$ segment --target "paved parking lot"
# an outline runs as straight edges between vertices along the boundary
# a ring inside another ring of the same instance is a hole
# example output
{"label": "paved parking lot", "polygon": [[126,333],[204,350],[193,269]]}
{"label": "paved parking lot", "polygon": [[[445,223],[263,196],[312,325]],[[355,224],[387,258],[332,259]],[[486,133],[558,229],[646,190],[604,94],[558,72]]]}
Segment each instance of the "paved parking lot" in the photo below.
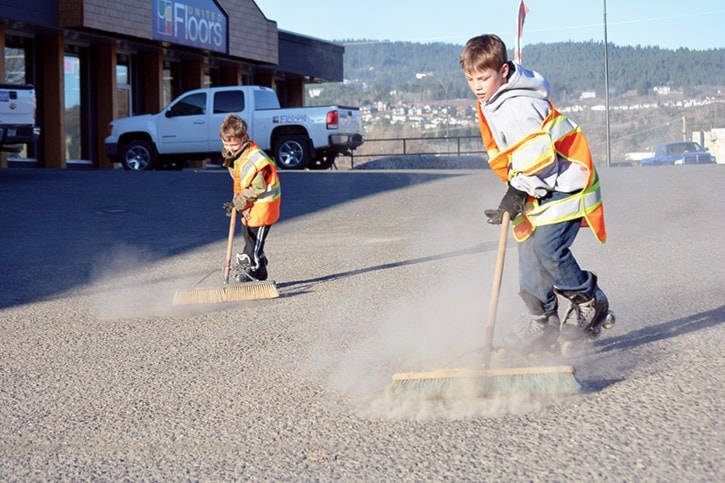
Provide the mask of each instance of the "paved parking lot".
{"label": "paved parking lot", "polygon": [[[220,284],[228,224],[220,205],[229,198],[231,179],[219,170],[135,173],[117,171],[0,169],[0,258],[2,265],[0,300],[0,478],[4,481],[208,481],[231,480],[318,481],[723,481],[723,323],[725,319],[725,221],[719,201],[725,176],[723,165],[652,168],[614,168],[601,170],[610,241],[601,246],[585,231],[573,247],[582,265],[597,272],[619,321],[588,353],[569,360],[588,390],[577,396],[553,399],[490,399],[441,402],[388,401],[383,394],[393,372],[423,370],[462,360],[481,344],[499,231],[483,223],[482,208],[495,206],[504,190],[495,175],[485,170],[283,172],[283,219],[271,231],[266,252],[282,298],[209,306],[172,307],[174,290]],[[516,249],[510,241],[499,312],[498,336],[522,312],[516,294]]]}

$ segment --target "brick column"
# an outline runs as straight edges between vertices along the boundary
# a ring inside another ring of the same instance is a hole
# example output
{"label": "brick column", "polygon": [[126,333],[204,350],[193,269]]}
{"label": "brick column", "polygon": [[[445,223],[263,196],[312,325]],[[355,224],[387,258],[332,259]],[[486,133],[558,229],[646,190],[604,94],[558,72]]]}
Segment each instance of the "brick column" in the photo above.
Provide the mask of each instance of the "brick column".
{"label": "brick column", "polygon": [[287,90],[289,101],[289,107],[300,107],[304,106],[305,100],[305,82],[301,79],[291,79],[286,82],[287,86]]}
{"label": "brick column", "polygon": [[117,51],[116,44],[95,45],[93,49],[93,55],[95,62],[94,86],[96,105],[96,151],[99,168],[112,168],[113,164],[105,153],[104,142],[105,138],[108,134],[108,123],[116,117],[117,107],[117,81],[116,77]]}
{"label": "brick column", "polygon": [[158,113],[163,107],[163,56],[161,52],[148,52],[143,54],[142,58],[143,68],[143,82],[142,86],[143,92],[138,94],[142,95],[144,113]]}
{"label": "brick column", "polygon": [[41,56],[41,71],[39,77],[42,81],[42,86],[36,88],[36,94],[38,98],[38,105],[42,107],[41,142],[42,147],[41,154],[43,159],[39,159],[39,164],[47,168],[67,168],[66,150],[65,95],[64,72],[64,39],[62,35],[44,35],[39,37]]}
{"label": "brick column", "polygon": [[234,86],[242,84],[242,72],[240,67],[236,66],[232,67],[224,67],[220,69],[220,75],[221,85],[226,86]]}
{"label": "brick column", "polygon": [[[5,29],[4,25],[0,24],[0,83],[4,83],[6,79],[5,66]],[[0,150],[0,169],[8,167],[8,156],[6,152]]]}
{"label": "brick column", "polygon": [[276,81],[274,72],[264,71],[266,72],[259,72],[255,73],[255,83],[258,85],[268,87],[276,90]]}
{"label": "brick column", "polygon": [[182,69],[184,77],[183,82],[183,91],[186,91],[203,87],[204,73],[204,65],[202,60],[188,60],[186,61],[182,61]]}

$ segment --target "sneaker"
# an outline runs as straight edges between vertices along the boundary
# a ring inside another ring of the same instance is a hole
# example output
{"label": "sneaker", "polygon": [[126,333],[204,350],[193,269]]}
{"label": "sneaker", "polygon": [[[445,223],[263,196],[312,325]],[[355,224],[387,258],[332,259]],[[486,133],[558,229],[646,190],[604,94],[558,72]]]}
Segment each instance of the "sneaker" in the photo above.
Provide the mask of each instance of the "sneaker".
{"label": "sneaker", "polygon": [[235,260],[235,269],[244,269],[248,268],[252,266],[251,260],[247,254],[243,253],[237,253]]}
{"label": "sneaker", "polygon": [[255,270],[251,267],[247,267],[243,269],[240,269],[235,277],[236,282],[242,283],[243,282],[248,282],[263,281],[268,279],[268,273],[266,267],[262,266]]}
{"label": "sneaker", "polygon": [[557,312],[553,312],[542,315],[525,315],[516,326],[505,338],[505,344],[507,348],[520,355],[526,356],[536,354],[544,353],[553,350],[559,336],[560,322]]}
{"label": "sneaker", "polygon": [[235,277],[235,281],[239,283],[260,281],[255,276],[254,272],[252,271],[250,267],[246,267],[246,269],[239,270]]}
{"label": "sneaker", "polygon": [[608,323],[609,313],[609,303],[605,294],[597,286],[592,296],[584,293],[576,293],[562,292],[562,295],[569,299],[570,303],[564,314],[562,329],[562,337],[566,340],[574,340],[583,337],[589,339],[598,337],[601,332],[602,327]]}

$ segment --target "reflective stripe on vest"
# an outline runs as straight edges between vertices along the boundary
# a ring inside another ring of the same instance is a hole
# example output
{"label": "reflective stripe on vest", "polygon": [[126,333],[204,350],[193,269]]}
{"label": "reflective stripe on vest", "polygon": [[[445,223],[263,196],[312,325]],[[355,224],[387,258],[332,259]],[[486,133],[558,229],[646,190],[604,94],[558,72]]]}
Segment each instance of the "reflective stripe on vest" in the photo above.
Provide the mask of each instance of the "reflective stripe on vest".
{"label": "reflective stripe on vest", "polygon": [[581,218],[584,224],[590,227],[598,241],[602,242],[606,241],[606,233],[603,221],[603,209],[599,177],[588,188],[564,198],[539,205],[538,201],[530,197],[526,205],[524,214],[517,216],[513,223],[514,236],[518,241],[522,241],[529,237],[537,226],[553,224]]}
{"label": "reflective stripe on vest", "polygon": [[263,153],[256,144],[250,142],[249,152],[235,162],[243,163],[239,170],[234,169],[234,194],[238,196],[243,190],[242,186],[248,187],[258,172],[264,173],[266,191],[256,199],[249,212],[249,216],[242,218],[243,223],[249,226],[259,226],[270,225],[278,221],[280,214],[281,188],[280,181],[273,161]]}
{"label": "reflective stripe on vest", "polygon": [[488,154],[490,168],[506,183],[520,173],[529,176],[534,175],[553,162],[560,156],[570,162],[583,166],[587,171],[586,189],[565,198],[540,205],[535,198],[529,196],[525,215],[519,215],[513,222],[514,237],[519,241],[527,239],[537,226],[546,225],[579,218],[591,228],[598,241],[602,242],[606,240],[602,202],[599,181],[592,163],[588,144],[579,126],[556,110],[551,102],[547,101],[550,107],[550,113],[542,123],[540,131],[530,134],[505,150],[500,151],[483,113],[480,103],[477,104],[479,121],[482,138]]}
{"label": "reflective stripe on vest", "polygon": [[503,181],[507,182],[518,174],[533,175],[555,161],[557,154],[557,143],[571,133],[580,131],[579,127],[569,119],[556,111],[550,101],[550,113],[542,123],[541,130],[525,137],[503,151],[499,150],[481,108],[480,103],[478,105],[479,122],[483,141],[489,157],[489,165]]}

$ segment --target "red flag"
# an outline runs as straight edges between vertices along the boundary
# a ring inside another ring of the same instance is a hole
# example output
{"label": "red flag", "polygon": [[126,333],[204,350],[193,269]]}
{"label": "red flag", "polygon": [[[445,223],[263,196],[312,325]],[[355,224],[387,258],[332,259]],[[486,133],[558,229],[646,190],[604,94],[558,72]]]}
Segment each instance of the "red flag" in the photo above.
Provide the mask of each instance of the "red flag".
{"label": "red flag", "polygon": [[520,63],[522,59],[521,49],[522,49],[521,41],[522,37],[524,22],[525,18],[529,11],[523,0],[521,0],[518,11],[517,29],[517,33],[515,46],[514,53],[514,61]]}

